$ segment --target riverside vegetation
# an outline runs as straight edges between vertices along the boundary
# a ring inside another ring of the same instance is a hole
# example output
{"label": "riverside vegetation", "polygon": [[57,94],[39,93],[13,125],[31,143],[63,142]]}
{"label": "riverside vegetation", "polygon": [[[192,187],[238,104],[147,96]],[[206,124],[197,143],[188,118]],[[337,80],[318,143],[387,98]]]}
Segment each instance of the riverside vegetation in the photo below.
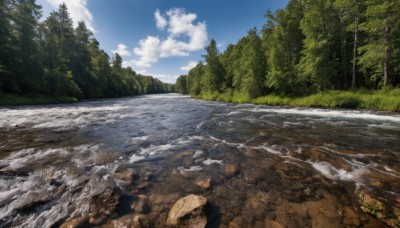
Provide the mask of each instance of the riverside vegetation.
{"label": "riverside vegetation", "polygon": [[138,74],[129,67],[122,67],[122,57],[115,53],[110,62],[110,57],[99,47],[99,43],[82,20],[75,29],[65,4],[61,4],[57,10],[52,12],[43,22],[39,21],[41,17],[41,6],[30,0],[5,0],[0,2],[0,105],[23,104],[35,104],[69,102],[84,99],[128,96],[146,94],[173,92],[173,85],[164,83],[153,77]]}
{"label": "riverside vegetation", "polygon": [[248,102],[259,104],[338,108],[356,108],[395,111],[400,111],[399,89],[394,89],[400,85],[400,58],[398,54],[400,50],[400,2],[393,0],[386,1],[372,0],[290,0],[286,8],[266,13],[267,21],[260,33],[254,28],[235,44],[229,44],[223,54],[219,52],[216,41],[212,40],[202,61],[186,75],[180,76],[176,82],[176,90],[181,93],[189,94],[197,98],[241,103]]}

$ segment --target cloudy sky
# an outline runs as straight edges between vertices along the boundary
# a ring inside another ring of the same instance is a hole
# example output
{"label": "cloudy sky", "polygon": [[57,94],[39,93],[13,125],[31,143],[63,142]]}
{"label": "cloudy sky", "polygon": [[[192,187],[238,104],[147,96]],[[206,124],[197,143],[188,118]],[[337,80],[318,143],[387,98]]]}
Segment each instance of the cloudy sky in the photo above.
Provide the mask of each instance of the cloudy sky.
{"label": "cloudy sky", "polygon": [[216,40],[220,51],[224,50],[228,44],[235,43],[246,34],[249,29],[255,27],[261,29],[265,21],[264,15],[267,10],[273,11],[286,5],[289,0],[114,0],[38,0],[37,3],[43,6],[43,18],[47,17],[51,11],[57,9],[58,5],[64,1],[68,8],[74,24],[83,19],[99,41],[101,47],[111,56],[115,53],[119,53],[123,58],[125,66],[130,66],[138,73],[155,76],[166,82],[174,82],[179,75],[185,74],[201,60],[204,53],[204,47],[208,45],[211,38]]}

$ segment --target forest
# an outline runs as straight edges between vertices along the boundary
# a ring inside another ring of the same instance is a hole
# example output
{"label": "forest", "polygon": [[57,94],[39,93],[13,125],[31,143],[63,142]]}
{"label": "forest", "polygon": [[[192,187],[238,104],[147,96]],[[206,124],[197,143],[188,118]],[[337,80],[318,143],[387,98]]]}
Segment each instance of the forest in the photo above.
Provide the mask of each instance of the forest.
{"label": "forest", "polygon": [[[48,17],[41,22],[41,6],[36,4],[36,0],[1,0],[0,5],[0,98],[4,98],[2,103],[22,103],[15,101],[15,97],[47,97],[43,102],[47,100],[58,102],[58,101],[116,97],[157,93],[173,92],[174,88],[173,84],[166,84],[155,78],[138,74],[129,67],[122,67],[122,57],[116,54],[110,59],[107,53],[100,48],[99,43],[82,20],[75,29],[72,20],[65,4],[61,4],[57,10],[50,13]],[[33,102],[28,100],[27,103]]]}
{"label": "forest", "polygon": [[235,44],[231,44],[220,54],[215,40],[211,41],[202,60],[186,75],[180,76],[175,83],[177,92],[190,94],[195,97],[214,100],[286,105],[382,109],[400,112],[400,90],[395,88],[400,85],[400,0],[290,0],[286,8],[266,13],[266,22],[260,32],[253,28]]}

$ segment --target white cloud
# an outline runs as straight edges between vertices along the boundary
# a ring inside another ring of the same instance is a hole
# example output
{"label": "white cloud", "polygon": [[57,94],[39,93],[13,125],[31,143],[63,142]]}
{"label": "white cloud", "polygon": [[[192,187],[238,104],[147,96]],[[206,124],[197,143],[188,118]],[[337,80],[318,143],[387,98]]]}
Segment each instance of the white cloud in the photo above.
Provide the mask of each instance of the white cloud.
{"label": "white cloud", "polygon": [[157,28],[160,28],[158,29],[163,30],[167,24],[167,20],[162,16],[161,15],[159,10],[157,9],[155,13],[154,12],[155,21],[156,19],[156,24]]}
{"label": "white cloud", "polygon": [[186,72],[188,72],[195,67],[195,66],[199,63],[195,61],[191,61],[185,66],[180,67],[180,70]]}
{"label": "white cloud", "polygon": [[138,67],[146,68],[151,67],[151,63],[153,63],[158,62],[158,61],[160,54],[160,48],[159,48],[161,43],[160,39],[157,37],[149,36],[145,39],[143,39],[139,41],[139,47],[134,48],[134,51],[135,55],[140,56],[139,60],[134,61],[135,65]]}
{"label": "white cloud", "polygon": [[58,9],[59,5],[60,5],[64,2],[66,5],[70,14],[70,15],[73,20],[75,28],[80,20],[85,22],[88,29],[93,32],[97,32],[96,31],[93,24],[93,17],[90,11],[88,10],[87,5],[88,0],[67,0],[69,1],[61,0],[47,0],[54,8]]}
{"label": "white cloud", "polygon": [[112,53],[116,54],[117,52],[120,56],[124,57],[125,56],[131,56],[131,53],[127,50],[127,46],[124,44],[118,44],[118,46],[116,50],[112,50]]}
{"label": "white cloud", "polygon": [[205,22],[195,22],[197,15],[193,13],[186,13],[184,9],[175,8],[166,12],[165,16],[161,15],[158,9],[156,10],[154,14],[156,22],[156,26],[160,29],[165,29],[166,26],[168,35],[166,39],[160,40],[160,38],[153,36],[149,36],[146,38],[139,41],[138,47],[134,48],[134,54],[138,56],[140,59],[133,62],[136,67],[145,68],[151,67],[152,63],[158,62],[160,58],[166,58],[176,56],[188,56],[190,52],[203,49],[207,44],[208,40],[208,36]]}

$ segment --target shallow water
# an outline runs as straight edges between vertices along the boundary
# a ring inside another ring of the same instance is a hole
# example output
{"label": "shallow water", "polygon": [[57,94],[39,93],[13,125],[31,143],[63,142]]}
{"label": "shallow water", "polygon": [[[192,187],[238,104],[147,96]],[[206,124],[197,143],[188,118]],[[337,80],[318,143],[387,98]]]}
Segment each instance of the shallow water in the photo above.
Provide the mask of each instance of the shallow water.
{"label": "shallow water", "polygon": [[[45,227],[58,226],[71,218],[102,218],[97,222],[90,223],[100,226],[118,226],[126,216],[139,213],[147,215],[156,227],[165,225],[166,216],[173,203],[180,197],[192,193],[205,196],[212,204],[213,212],[209,219],[209,226],[261,227],[279,223],[288,227],[310,226],[319,227],[368,226],[382,226],[386,225],[374,217],[361,211],[355,192],[360,188],[388,195],[395,205],[400,204],[400,116],[392,113],[363,111],[329,110],[229,104],[197,100],[184,96],[169,94],[85,102],[74,104],[39,106],[25,106],[0,109],[0,227]],[[198,187],[196,181],[211,178],[211,188]],[[119,176],[127,170],[133,173],[133,181]],[[144,201],[147,207],[138,209],[137,205]]]}

